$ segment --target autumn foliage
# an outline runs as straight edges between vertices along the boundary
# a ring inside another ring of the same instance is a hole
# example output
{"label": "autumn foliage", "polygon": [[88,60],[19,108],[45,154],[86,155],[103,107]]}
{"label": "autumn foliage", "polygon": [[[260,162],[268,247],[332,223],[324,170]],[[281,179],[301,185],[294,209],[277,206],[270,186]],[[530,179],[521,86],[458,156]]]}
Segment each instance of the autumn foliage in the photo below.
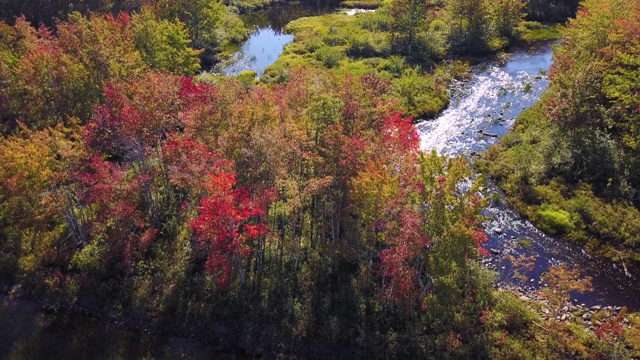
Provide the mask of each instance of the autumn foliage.
{"label": "autumn foliage", "polygon": [[[278,268],[298,268],[306,255],[345,248],[345,255],[327,259],[362,264],[367,286],[377,283],[381,301],[413,308],[424,306],[423,299],[437,289],[438,260],[432,259],[435,249],[457,241],[453,262],[463,267],[477,255],[484,240],[478,218],[481,203],[471,191],[462,191],[456,186],[471,175],[463,162],[419,153],[417,135],[411,119],[394,110],[394,105],[381,99],[385,82],[372,76],[343,78],[323,72],[307,73],[292,71],[291,81],[275,86],[246,87],[233,79],[222,79],[214,85],[175,75],[151,71],[127,76],[126,62],[116,66],[95,56],[92,66],[104,70],[85,80],[104,84],[96,94],[86,126],[70,117],[85,114],[62,112],[59,116],[41,106],[43,119],[65,118],[69,128],[60,128],[57,141],[70,142],[78,152],[72,157],[52,154],[51,163],[39,162],[50,184],[37,191],[52,191],[60,201],[48,203],[46,209],[55,215],[59,237],[67,232],[66,245],[56,247],[61,271],[80,271],[84,277],[135,274],[140,263],[152,262],[166,245],[187,231],[191,256],[181,261],[214,280],[218,292],[247,287],[256,288]],[[124,13],[117,18],[93,16],[89,19],[77,16],[54,37],[44,29],[31,35],[34,42],[52,42],[64,57],[84,48],[71,46],[90,34],[79,32],[79,26],[102,27],[121,35],[130,21]],[[52,132],[44,119],[26,125],[40,130],[23,130],[29,142]],[[24,263],[27,252],[14,252],[14,267]],[[6,175],[7,190],[24,181]],[[13,146],[18,137],[10,136],[2,142],[3,149]],[[33,249],[35,258],[52,249]],[[11,33],[26,26],[19,22]],[[4,151],[5,161],[14,152]],[[15,214],[4,218],[11,224]],[[21,196],[19,191],[4,196]]]}
{"label": "autumn foliage", "polygon": [[[164,11],[185,19],[192,13],[183,2],[160,2],[157,13],[146,7],[132,15],[72,14],[54,30],[43,26],[36,30],[20,17],[13,26],[0,24],[0,179],[0,281],[22,284],[33,293],[69,303],[92,301],[121,314],[166,316],[211,327],[211,319],[233,322],[239,331],[277,333],[298,342],[318,338],[335,346],[358,346],[388,358],[442,354],[463,358],[490,348],[483,326],[496,303],[491,286],[492,274],[478,264],[487,238],[483,229],[481,212],[485,202],[478,192],[482,177],[473,174],[465,159],[422,153],[413,119],[387,96],[394,83],[377,75],[345,75],[311,67],[288,69],[286,81],[271,85],[242,82],[236,77],[192,76],[199,67],[197,50],[190,48],[184,24],[155,15]],[[199,32],[196,37],[203,45],[219,44],[224,41]],[[214,10],[223,5],[198,1],[189,5]]]}

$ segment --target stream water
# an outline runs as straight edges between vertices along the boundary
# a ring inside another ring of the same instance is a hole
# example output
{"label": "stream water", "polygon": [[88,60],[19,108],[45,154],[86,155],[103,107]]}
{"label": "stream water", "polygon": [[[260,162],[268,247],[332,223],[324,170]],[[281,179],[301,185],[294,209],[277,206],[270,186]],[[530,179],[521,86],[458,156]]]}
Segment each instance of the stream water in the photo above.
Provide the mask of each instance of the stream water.
{"label": "stream water", "polygon": [[[470,81],[453,87],[451,105],[436,119],[418,125],[424,150],[436,149],[441,154],[457,155],[483,151],[506,133],[520,112],[534,104],[548,85],[547,72],[552,62],[551,44],[545,43],[528,48],[514,50],[504,62],[492,61],[477,66]],[[189,338],[168,337],[163,335],[124,331],[116,324],[85,316],[55,314],[42,311],[37,303],[0,297],[0,358],[22,359],[41,358],[53,359],[116,358],[235,358],[237,354],[225,353]],[[573,295],[576,301],[587,305],[602,304],[628,307],[632,310],[640,310],[640,270],[631,267],[629,278],[620,266],[606,260],[590,257],[578,247],[544,234],[499,201],[485,210],[485,214],[493,218],[485,223],[489,239],[486,247],[500,253],[485,261],[498,270],[503,281],[509,279],[510,265],[501,258],[509,254],[529,254],[537,256],[536,267],[530,274],[532,280],[521,286],[534,289],[541,286],[540,276],[550,265],[562,262],[580,265],[588,276],[593,277],[594,293]],[[333,7],[301,7],[294,11],[287,5],[287,10],[275,8],[254,15],[248,22],[254,24],[256,29],[238,57],[243,59],[222,71],[228,75],[247,69],[256,70],[259,74],[278,57],[285,43],[292,40],[281,31],[285,24],[295,18],[335,11]],[[531,246],[526,249],[519,245],[521,239],[531,239]],[[501,192],[492,185],[486,192]]]}
{"label": "stream water", "polygon": [[224,75],[236,75],[243,71],[248,70],[256,71],[258,77],[262,76],[266,67],[274,63],[283,50],[285,45],[293,41],[294,36],[283,32],[284,27],[290,22],[301,17],[317,16],[337,11],[336,5],[331,2],[297,3],[270,7],[263,10],[248,14],[242,17],[246,27],[250,29],[248,39],[234,55],[229,60],[222,63],[217,70]]}
{"label": "stream water", "polygon": [[224,75],[236,75],[243,71],[252,70],[256,72],[258,77],[261,77],[267,67],[274,63],[283,51],[285,46],[293,41],[294,36],[283,32],[285,26],[290,22],[302,17],[317,16],[341,11],[351,16],[361,12],[374,11],[363,9],[338,9],[340,1],[330,0],[331,1],[296,3],[274,6],[242,16],[245,26],[250,29],[248,39],[232,57],[218,65],[214,70]]}
{"label": "stream water", "polygon": [[[505,61],[490,61],[476,67],[469,82],[454,85],[450,105],[438,118],[418,125],[423,150],[435,149],[440,154],[457,155],[481,152],[497,142],[499,137],[507,133],[521,111],[535,104],[549,84],[547,73],[552,63],[552,43],[541,43],[527,48],[514,50]],[[539,277],[551,266],[563,263],[580,266],[584,274],[592,277],[593,292],[582,294],[573,294],[574,303],[590,306],[598,304],[617,306],[626,306],[631,310],[640,310],[640,269],[628,266],[629,276],[620,264],[588,255],[580,247],[546,235],[505,205],[502,192],[492,184],[486,193],[499,193],[502,201],[493,202],[483,213],[493,218],[485,224],[489,239],[485,248],[493,250],[492,258],[484,261],[499,272],[499,281],[511,282],[513,269],[510,263],[502,258],[506,255],[532,255],[536,257],[535,268],[529,274],[530,280],[525,284],[518,284],[526,290],[534,290],[544,286]]]}

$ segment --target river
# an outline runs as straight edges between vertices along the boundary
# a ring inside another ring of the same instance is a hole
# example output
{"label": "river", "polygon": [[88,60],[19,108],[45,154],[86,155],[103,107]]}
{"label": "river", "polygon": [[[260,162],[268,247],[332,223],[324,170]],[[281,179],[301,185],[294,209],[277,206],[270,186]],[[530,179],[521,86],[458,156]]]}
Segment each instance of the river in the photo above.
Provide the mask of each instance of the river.
{"label": "river", "polygon": [[301,17],[317,16],[337,11],[336,5],[331,2],[310,3],[297,3],[273,6],[266,9],[241,16],[245,26],[250,29],[248,39],[230,59],[221,63],[214,70],[224,75],[236,75],[243,71],[250,70],[256,71],[258,77],[262,76],[265,68],[274,63],[279,56],[283,52],[284,46],[293,41],[294,36],[283,32],[284,27],[290,22]]}
{"label": "river", "polygon": [[[499,137],[507,133],[521,111],[535,104],[549,84],[547,74],[552,62],[552,43],[547,42],[524,48],[514,49],[507,59],[490,61],[476,66],[470,81],[452,86],[451,105],[435,120],[423,122],[418,125],[422,150],[429,151],[434,148],[439,154],[466,155],[481,152],[497,142]],[[592,277],[593,292],[582,294],[571,294],[575,304],[625,306],[634,311],[640,310],[640,270],[630,266],[628,277],[622,266],[608,260],[591,256],[579,247],[557,238],[547,236],[504,204],[504,194],[494,185],[490,184],[485,194],[496,193],[501,195],[501,201],[491,202],[483,214],[494,218],[484,224],[489,238],[485,247],[499,253],[484,261],[499,272],[499,279],[503,282],[511,281],[513,269],[510,263],[502,259],[506,255],[532,255],[536,257],[535,268],[527,274],[531,279],[525,284],[516,284],[530,291],[544,286],[539,277],[552,265],[563,263],[580,266],[584,274]],[[524,248],[520,243],[531,243]]]}
{"label": "river", "polygon": [[[55,359],[112,358],[232,358],[243,355],[232,348],[221,352],[220,347],[201,343],[189,336],[181,337],[147,333],[138,329],[129,331],[116,322],[77,314],[69,315],[43,311],[37,303],[0,297],[0,358],[24,359],[39,358]],[[543,43],[528,48],[514,49],[506,59],[491,61],[476,66],[471,81],[453,85],[451,104],[437,119],[418,124],[422,149],[427,150],[435,149],[442,154],[457,155],[483,151],[497,141],[499,136],[506,134],[520,112],[534,104],[549,84],[546,74],[552,62],[551,43]],[[640,271],[631,268],[631,277],[627,277],[620,266],[607,260],[591,257],[576,246],[544,234],[504,205],[504,201],[492,202],[484,212],[491,220],[485,223],[489,239],[486,248],[501,252],[484,261],[499,271],[499,278],[504,281],[509,278],[510,264],[502,260],[502,255],[523,254],[536,256],[536,268],[529,274],[531,278],[524,287],[535,289],[541,287],[540,276],[551,265],[562,262],[579,265],[593,280],[594,293],[574,294],[574,302],[587,305],[603,304],[628,307],[632,310],[640,310]],[[289,35],[282,34],[282,28],[292,17],[284,17],[284,12],[270,8],[270,12],[254,15],[255,31],[251,34],[257,45],[249,43],[241,50],[254,49],[255,62],[238,64],[227,73],[236,73],[244,69],[253,69],[259,73],[277,58],[287,40],[269,42],[257,39],[276,38]],[[294,16],[313,15],[334,10],[326,7],[300,11]],[[520,244],[521,239],[531,239],[531,246],[525,249]],[[501,191],[494,186],[490,185],[484,194]],[[497,137],[483,135],[479,131],[490,134]]]}

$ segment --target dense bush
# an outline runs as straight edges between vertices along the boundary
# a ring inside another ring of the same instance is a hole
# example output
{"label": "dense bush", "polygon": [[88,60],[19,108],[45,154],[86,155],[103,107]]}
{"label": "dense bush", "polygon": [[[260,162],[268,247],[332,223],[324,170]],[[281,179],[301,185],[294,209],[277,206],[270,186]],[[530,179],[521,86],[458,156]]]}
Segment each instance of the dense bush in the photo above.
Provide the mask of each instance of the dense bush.
{"label": "dense bush", "polygon": [[189,42],[188,35],[181,23],[159,20],[148,9],[132,16],[122,12],[118,17],[95,14],[85,17],[78,13],[70,13],[68,22],[57,24],[55,36],[49,28],[42,27],[37,31],[29,26],[25,18],[18,18],[13,27],[0,23],[1,38],[0,49],[0,99],[4,99],[0,112],[0,121],[5,130],[16,129],[18,119],[31,128],[41,129],[62,122],[68,123],[73,117],[85,122],[91,117],[92,106],[102,100],[102,87],[107,81],[136,77],[151,69],[190,74],[199,68],[198,52],[187,46]]}
{"label": "dense bush", "polygon": [[526,2],[526,7],[525,11],[528,19],[536,21],[555,22],[562,22],[569,18],[574,17],[579,7],[580,0],[530,0]]}
{"label": "dense bush", "polygon": [[[87,17],[92,13],[109,14],[116,16],[121,12],[132,14],[140,11],[145,7],[152,8],[162,21],[154,31],[158,32],[161,28],[186,26],[188,33],[180,30],[191,37],[192,47],[196,49],[204,49],[207,62],[218,53],[227,51],[229,46],[246,40],[247,32],[242,22],[232,6],[226,6],[221,0],[167,1],[133,0],[122,1],[104,0],[78,1],[73,2],[65,1],[40,1],[2,0],[0,4],[0,21],[12,24],[17,17],[24,16],[34,27],[43,24],[50,27],[55,27],[58,20],[66,21],[71,19],[70,14],[75,12]],[[236,2],[243,4],[243,8],[250,8],[271,2],[269,0],[255,0],[259,5],[254,5],[254,0],[240,0]],[[175,19],[179,19],[182,24],[177,24]]]}
{"label": "dense bush", "polygon": [[573,224],[570,218],[570,213],[566,211],[555,209],[551,206],[547,206],[543,205],[537,212],[537,216],[536,223],[540,228],[542,230],[553,235],[560,235],[565,234],[573,228]]}

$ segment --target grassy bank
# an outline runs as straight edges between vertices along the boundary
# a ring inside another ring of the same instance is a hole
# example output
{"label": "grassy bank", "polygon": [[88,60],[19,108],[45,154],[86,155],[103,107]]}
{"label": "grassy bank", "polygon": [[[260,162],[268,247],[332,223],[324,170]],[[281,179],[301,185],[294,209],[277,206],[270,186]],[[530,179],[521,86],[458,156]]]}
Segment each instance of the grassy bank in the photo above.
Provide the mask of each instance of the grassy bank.
{"label": "grassy bank", "polygon": [[559,164],[562,160],[560,151],[569,151],[558,146],[562,143],[558,130],[543,113],[543,104],[541,103],[521,113],[515,123],[513,131],[503,137],[498,144],[488,150],[480,163],[482,168],[488,171],[496,182],[505,192],[509,201],[515,209],[548,234],[560,236],[575,243],[583,245],[589,251],[619,261],[633,260],[640,261],[640,251],[635,247],[640,238],[640,211],[627,201],[612,200],[597,196],[588,182],[573,183],[560,176],[552,176],[554,164]]}
{"label": "grassy bank", "polygon": [[416,118],[431,118],[438,114],[449,102],[447,84],[451,77],[445,66],[425,68],[409,62],[405,57],[392,52],[389,30],[390,26],[386,8],[373,12],[360,13],[354,16],[343,14],[332,14],[323,16],[297,19],[286,26],[285,31],[295,35],[294,42],[285,47],[284,52],[273,65],[267,68],[262,80],[268,82],[279,82],[287,79],[289,69],[301,67],[324,68],[345,76],[364,76],[373,74],[390,85],[386,96],[396,102],[399,108],[405,109],[406,113]]}

